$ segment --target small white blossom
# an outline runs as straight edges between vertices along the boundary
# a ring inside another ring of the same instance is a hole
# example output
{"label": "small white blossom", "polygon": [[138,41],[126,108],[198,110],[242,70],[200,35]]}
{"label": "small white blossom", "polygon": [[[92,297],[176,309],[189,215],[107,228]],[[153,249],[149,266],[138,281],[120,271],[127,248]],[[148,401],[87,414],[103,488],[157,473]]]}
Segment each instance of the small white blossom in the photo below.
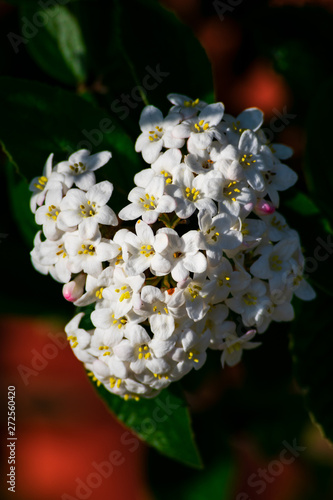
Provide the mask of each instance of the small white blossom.
{"label": "small white blossom", "polygon": [[221,134],[218,130],[217,125],[221,122],[224,112],[224,106],[222,102],[208,105],[199,113],[198,117],[187,119],[180,124],[175,126],[173,130],[173,135],[178,138],[183,139],[188,138],[187,148],[190,153],[195,153],[199,150],[203,150],[210,146],[213,140],[221,138]]}
{"label": "small white blossom", "polygon": [[33,192],[30,201],[30,207],[32,212],[35,213],[37,206],[41,206],[44,202],[47,191],[54,189],[58,190],[62,192],[63,186],[64,177],[56,172],[52,171],[53,153],[51,153],[48,158],[46,162],[44,167],[42,176],[36,177],[32,180],[29,186],[29,190]]}
{"label": "small white blossom", "polygon": [[101,152],[91,155],[89,150],[82,149],[72,154],[67,161],[60,162],[56,167],[57,171],[63,175],[65,184],[70,189],[74,183],[79,189],[86,191],[95,184],[96,181],[94,171],[106,164],[112,156],[110,152],[106,151]]}
{"label": "small white blossom", "polygon": [[152,105],[147,105],[142,112],[139,123],[142,133],[138,138],[135,145],[136,152],[141,152],[144,160],[150,164],[156,161],[163,147],[170,148],[180,148],[185,144],[183,139],[174,137],[172,133],[174,128],[180,122],[180,115],[177,113],[171,113],[164,119],[160,110]]}
{"label": "small white blossom", "polygon": [[164,178],[159,176],[152,179],[146,188],[137,187],[132,189],[127,197],[132,203],[128,205],[119,212],[120,219],[125,220],[132,220],[141,217],[148,224],[153,224],[161,213],[168,213],[174,211],[176,207],[176,203],[171,196],[164,194],[164,187],[165,183]]}
{"label": "small white blossom", "polygon": [[154,338],[161,340],[166,340],[171,337],[175,329],[175,317],[177,317],[181,308],[184,303],[184,299],[182,293],[174,293],[173,295],[169,295],[167,291],[163,292],[158,288],[153,286],[148,285],[143,287],[141,291],[141,302],[139,307],[135,309],[135,312],[148,318],[151,330],[154,334]]}
{"label": "small white blossom", "polygon": [[[170,271],[172,278],[176,281],[182,281],[186,279],[190,272],[201,273],[205,271],[207,267],[207,262],[205,256],[199,251],[196,231],[191,231],[180,237],[175,230],[168,228],[162,228],[157,233],[155,243],[155,249],[158,254],[154,262],[153,272],[158,276],[168,274]],[[167,239],[164,238],[167,234]]]}
{"label": "small white blossom", "polygon": [[240,232],[232,229],[232,220],[230,216],[224,213],[212,217],[210,212],[206,210],[198,213],[198,220],[200,231],[198,234],[198,248],[206,251],[207,257],[212,265],[216,265],[222,256],[223,250],[232,250],[238,247],[242,242],[242,237]]}
{"label": "small white blossom", "polygon": [[170,111],[176,113],[180,113],[183,119],[187,119],[197,114],[197,112],[205,108],[208,104],[198,98],[194,100],[185,95],[177,94],[168,94],[167,99],[174,105],[170,109]]}
{"label": "small white blossom", "polygon": [[125,267],[126,272],[129,276],[133,276],[143,272],[149,268],[153,269],[154,265],[154,261],[156,253],[154,248],[155,236],[150,226],[141,220],[139,219],[136,224],[135,227],[136,234],[128,232],[125,239],[126,248],[129,254]]}
{"label": "small white blossom", "polygon": [[113,283],[103,290],[103,297],[107,299],[112,303],[116,320],[128,313],[132,309],[134,300],[134,303],[140,299],[140,290],[145,280],[144,274],[140,274],[135,276],[127,276],[123,269],[119,267],[117,267],[114,272],[113,279]]}
{"label": "small white blossom", "polygon": [[152,163],[151,168],[144,169],[136,174],[134,178],[134,181],[137,186],[142,188],[146,188],[152,179],[156,176],[163,176],[166,184],[171,184],[174,172],[180,167],[182,159],[182,154],[180,150],[176,148],[172,148],[160,154],[156,161]]}
{"label": "small white blossom", "polygon": [[110,198],[113,190],[113,186],[109,181],[104,181],[94,185],[86,192],[79,189],[70,189],[60,204],[61,212],[58,218],[58,226],[65,231],[71,228],[75,228],[80,224],[92,230],[98,229],[98,224],[109,225],[117,225],[118,221],[116,216],[112,209],[106,205]]}
{"label": "small white blossom", "polygon": [[261,322],[261,317],[265,315],[265,311],[271,303],[271,301],[268,297],[267,286],[264,282],[256,278],[254,278],[246,289],[242,291],[230,298],[226,299],[226,305],[233,311],[241,315],[243,322],[246,326],[251,326]]}
{"label": "small white blossom", "polygon": [[237,145],[240,135],[246,130],[250,130],[256,132],[261,126],[263,122],[263,113],[260,109],[256,108],[248,108],[243,111],[235,118],[230,115],[224,114],[223,121],[221,124],[221,128],[226,134],[228,138],[231,143]]}
{"label": "small white blossom", "polygon": [[283,191],[289,188],[294,185],[297,181],[298,177],[295,171],[294,171],[286,165],[279,163],[274,163],[269,169],[263,173],[266,185],[265,193],[267,193],[275,207],[279,207],[279,196],[278,191]]}
{"label": "small white blossom", "polygon": [[228,297],[230,293],[235,295],[249,286],[251,281],[251,275],[244,271],[234,270],[229,260],[223,257],[222,258],[216,267],[209,266],[208,271],[208,275],[210,279],[214,284],[214,288],[212,294],[211,302],[215,304],[223,301]]}
{"label": "small white blossom", "polygon": [[102,239],[99,230],[92,227],[80,226],[77,231],[74,232],[67,235],[65,242],[65,248],[70,258],[69,266],[72,273],[84,272],[98,278],[102,271],[103,270],[102,263],[111,259],[119,253],[118,245],[111,241],[106,239]]}
{"label": "small white blossom", "polygon": [[269,170],[273,165],[270,155],[266,154],[260,148],[259,142],[255,134],[249,130],[245,130],[240,136],[237,148],[238,152],[237,155],[238,155],[237,159],[232,161],[228,171],[230,178],[240,180],[244,178],[248,183],[252,189],[260,192],[265,190],[266,184],[263,173],[265,170]]}
{"label": "small white blossom", "polygon": [[[128,361],[131,369],[134,373],[139,374],[143,372],[147,369],[153,373],[164,373],[168,371],[169,365],[165,359],[157,357],[154,353],[154,349],[151,345],[151,341],[150,337],[144,328],[139,325],[133,325],[128,331],[126,337],[115,349],[116,354],[120,359]],[[173,343],[169,343],[170,349]]]}
{"label": "small white blossom", "polygon": [[216,212],[216,206],[213,200],[219,198],[220,187],[221,183],[221,178],[219,178],[219,173],[212,172],[204,176],[205,175],[200,174],[195,177],[188,167],[183,167],[176,171],[173,180],[173,184],[167,186],[167,191],[172,197],[176,203],[175,211],[178,217],[183,218],[188,218],[197,210],[208,210],[213,216]]}
{"label": "small white blossom", "polygon": [[183,291],[184,297],[186,304],[186,311],[190,319],[194,321],[200,321],[206,314],[209,308],[209,304],[214,288],[214,283],[211,281],[197,275],[196,274],[194,279],[189,278],[182,282],[178,283],[178,288]]}
{"label": "small white blossom", "polygon": [[63,196],[62,189],[52,189],[46,193],[45,201],[45,205],[41,206],[36,210],[35,217],[36,223],[43,226],[43,232],[47,239],[53,240],[57,240],[63,235],[63,231],[58,227],[58,217],[60,213],[60,206]]}
{"label": "small white blossom", "polygon": [[45,274],[49,273],[55,280],[65,284],[71,280],[71,271],[69,263],[69,258],[65,246],[65,236],[55,241],[49,240],[41,241],[41,231],[37,233],[34,242],[34,248],[31,253],[32,264],[41,272]]}
{"label": "small white blossom", "polygon": [[293,261],[291,258],[298,245],[298,241],[294,239],[285,239],[274,245],[269,245],[259,248],[260,257],[251,265],[250,272],[255,276],[262,279],[268,279],[270,288],[271,291],[278,290],[284,287],[287,275],[288,275],[292,268]]}
{"label": "small white blossom", "polygon": [[75,355],[80,361],[85,362],[89,362],[94,360],[93,356],[89,353],[88,349],[92,338],[92,332],[88,332],[81,328],[79,326],[81,320],[85,313],[78,313],[65,327],[65,331],[67,335],[67,338],[73,351]]}
{"label": "small white blossom", "polygon": [[254,349],[262,344],[259,342],[251,342],[256,333],[256,330],[249,330],[247,333],[240,337],[235,334],[229,334],[226,338],[224,344],[220,347],[223,351],[221,358],[222,368],[226,364],[229,366],[234,366],[240,362],[243,350]]}

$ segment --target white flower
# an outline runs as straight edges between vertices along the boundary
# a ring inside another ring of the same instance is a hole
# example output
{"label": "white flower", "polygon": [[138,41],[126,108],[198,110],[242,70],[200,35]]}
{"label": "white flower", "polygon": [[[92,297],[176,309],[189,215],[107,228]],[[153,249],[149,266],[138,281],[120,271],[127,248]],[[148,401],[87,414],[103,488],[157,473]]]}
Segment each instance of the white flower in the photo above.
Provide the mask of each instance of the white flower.
{"label": "white flower", "polygon": [[234,334],[236,330],[236,326],[234,322],[225,320],[229,316],[229,311],[228,307],[223,304],[216,304],[218,305],[211,306],[208,312],[202,322],[203,323],[202,328],[205,330],[209,330],[210,335],[210,339],[209,348],[214,349],[221,349],[221,345],[223,344],[225,338],[230,334]]}
{"label": "white flower", "polygon": [[252,189],[260,192],[265,190],[266,184],[263,175],[263,170],[268,170],[272,167],[273,163],[271,159],[271,155],[265,154],[260,148],[258,139],[254,132],[249,130],[245,130],[240,137],[238,145],[238,158],[232,162],[229,168],[228,173],[231,179],[238,180],[245,178]]}
{"label": "white flower", "polygon": [[35,217],[36,223],[43,226],[43,231],[47,239],[53,240],[57,240],[63,235],[63,231],[57,225],[58,221],[58,217],[60,213],[60,206],[63,196],[62,189],[52,189],[46,193],[45,201],[45,205],[41,206],[36,210]]}
{"label": "white flower", "polygon": [[56,168],[58,172],[62,173],[64,177],[64,181],[69,189],[74,184],[80,189],[86,191],[95,184],[96,181],[94,171],[106,164],[112,156],[110,152],[105,151],[90,155],[90,151],[83,149],[72,154],[67,161],[59,162]]}
{"label": "white flower", "polygon": [[151,330],[154,334],[154,338],[161,340],[166,340],[171,337],[175,329],[175,319],[179,310],[184,303],[184,300],[181,293],[176,293],[171,296],[165,291],[164,293],[159,289],[153,286],[147,285],[142,288],[141,293],[141,300],[140,307],[135,309],[135,312],[148,318]]}
{"label": "white flower", "polygon": [[293,152],[292,148],[283,144],[279,144],[275,143],[272,144],[265,134],[264,130],[260,129],[256,131],[256,133],[261,143],[264,147],[269,147],[269,148],[275,159],[282,160],[288,159],[292,156]]}
{"label": "white flower", "polygon": [[216,212],[216,206],[213,199],[218,199],[222,184],[220,174],[214,171],[206,175],[200,174],[195,177],[188,167],[182,167],[174,174],[173,183],[167,186],[167,191],[172,197],[176,203],[175,211],[178,217],[183,218],[188,218],[194,213],[197,208],[200,211],[204,209],[209,210],[213,216]]}
{"label": "white flower", "polygon": [[172,178],[175,171],[180,167],[182,158],[182,154],[180,150],[175,148],[172,148],[159,155],[156,161],[152,163],[151,168],[145,169],[139,172],[135,175],[134,180],[135,184],[139,187],[146,188],[150,181],[156,176],[163,176],[166,184],[170,184],[172,182]]}
{"label": "white flower", "polygon": [[112,209],[106,205],[110,198],[113,190],[113,186],[109,181],[104,181],[94,185],[85,192],[80,189],[70,189],[60,204],[61,212],[58,218],[58,226],[65,231],[69,228],[74,228],[80,224],[94,230],[98,229],[98,224],[109,225],[117,225],[118,221],[116,216]]}
{"label": "white flower", "polygon": [[246,289],[226,300],[226,305],[233,311],[241,315],[243,322],[246,326],[251,326],[261,321],[261,318],[265,313],[266,308],[271,304],[271,300],[268,298],[267,289],[265,283],[256,278],[254,278]]}
{"label": "white flower", "polygon": [[201,368],[205,362],[207,357],[206,349],[209,345],[210,337],[208,330],[201,334],[196,333],[193,329],[187,328],[183,333],[181,338],[179,347],[176,346],[172,355],[172,359],[183,364],[182,370],[186,372],[193,368],[197,370]]}
{"label": "white flower", "polygon": [[220,156],[220,152],[223,147],[218,141],[213,141],[210,146],[203,150],[199,150],[194,154],[189,154],[185,156],[185,164],[189,167],[191,171],[197,174],[204,174],[209,172],[215,169],[218,169],[216,164]]}
{"label": "white flower", "polygon": [[[129,253],[129,256],[125,266],[126,273],[130,276],[140,274],[153,265],[154,259],[156,254],[154,247],[155,237],[153,231],[149,225],[139,219],[135,226],[136,235],[131,232],[127,232],[125,240],[126,248]],[[167,239],[166,235],[164,239]]]}
{"label": "white flower", "polygon": [[168,386],[175,378],[173,377],[172,366],[170,366],[166,372],[157,374],[158,373],[153,373],[147,369],[143,372],[139,374],[135,374],[136,379],[139,380],[146,385],[157,390],[160,390]]}
{"label": "white flower", "polygon": [[234,270],[229,260],[224,257],[223,256],[217,266],[213,267],[209,266],[208,271],[208,275],[210,279],[214,284],[213,295],[210,302],[215,304],[223,301],[228,297],[230,293],[236,294],[248,287],[251,281],[251,277],[247,272]]}
{"label": "white flower", "polygon": [[159,391],[140,383],[132,378],[129,377],[124,380],[124,384],[126,392],[123,397],[125,401],[132,398],[137,401],[140,399],[140,395],[146,398],[151,398],[157,396],[159,393]]}
{"label": "white flower", "polygon": [[[176,231],[170,228],[163,228],[157,231],[155,242],[155,249],[158,254],[154,262],[153,272],[158,276],[164,275],[170,272],[172,277],[175,281],[182,281],[186,279],[190,272],[201,273],[206,270],[207,264],[205,256],[199,251],[197,241],[197,231],[186,232],[181,238]],[[164,238],[167,234],[167,239]]]}
{"label": "white flower", "polygon": [[142,132],[136,141],[135,148],[136,152],[141,152],[144,160],[148,163],[153,163],[158,157],[163,147],[170,148],[181,148],[184,144],[184,140],[173,136],[172,132],[176,124],[178,124],[180,120],[180,115],[177,113],[171,113],[164,119],[160,110],[153,106],[149,105],[144,108],[141,114],[139,123]]}
{"label": "white flower", "polygon": [[44,167],[42,176],[36,177],[32,180],[29,186],[29,190],[33,192],[30,201],[30,207],[32,212],[35,213],[37,206],[41,206],[44,202],[46,194],[48,190],[54,189],[62,191],[64,178],[63,176],[52,171],[53,153],[51,153],[48,158],[46,162]]}
{"label": "white flower", "polygon": [[36,236],[34,242],[34,248],[31,253],[32,263],[37,270],[43,274],[49,273],[55,280],[64,283],[70,282],[71,277],[71,271],[69,265],[69,259],[65,247],[65,236],[55,241],[47,240],[41,242],[41,231],[39,231]]}
{"label": "white flower", "polygon": [[[147,369],[156,374],[168,372],[170,366],[163,357],[160,358],[155,355],[154,350],[152,346],[150,337],[144,328],[139,325],[132,325],[126,334],[126,338],[115,348],[116,355],[121,359],[130,363],[130,367],[136,375],[143,372]],[[170,350],[175,342],[159,341],[160,342],[166,342]]]}
{"label": "white flower", "polygon": [[220,140],[221,135],[217,128],[217,126],[222,119],[224,112],[224,106],[222,102],[208,105],[199,113],[198,117],[189,119],[184,121],[180,124],[175,126],[173,130],[173,134],[175,137],[183,139],[188,138],[187,148],[190,153],[195,153],[199,150],[203,150],[210,146],[214,138]]}
{"label": "white flower", "polygon": [[38,231],[34,239],[34,247],[32,251],[30,253],[32,264],[35,269],[42,274],[47,275],[53,266],[52,264],[42,264],[41,261],[41,246],[42,242],[41,237],[42,231]]}
{"label": "white flower", "polygon": [[266,184],[266,188],[265,193],[267,193],[275,207],[279,207],[279,196],[278,191],[283,191],[289,188],[294,185],[297,181],[298,177],[295,171],[294,171],[286,165],[279,163],[273,163],[268,170],[263,173],[265,180]]}
{"label": "white flower", "polygon": [[104,288],[108,286],[112,283],[114,268],[110,266],[101,272],[101,274],[96,278],[90,275],[86,276],[85,288],[86,292],[78,299],[73,303],[77,306],[82,307],[103,299],[103,292]]}
{"label": "white flower", "polygon": [[260,243],[262,238],[264,235],[266,227],[262,220],[246,218],[242,220],[243,219],[238,218],[238,220],[232,227],[232,229],[239,232],[242,239],[242,245],[235,250],[236,251],[226,249],[226,253],[228,257],[233,257],[234,253],[244,249],[249,249],[254,247]]}
{"label": "white flower", "polygon": [[160,214],[161,213],[168,213],[174,211],[176,207],[176,203],[171,196],[164,194],[164,188],[165,182],[163,177],[159,176],[153,178],[146,188],[137,187],[132,189],[127,197],[132,203],[128,205],[119,212],[119,218],[123,220],[132,220],[141,217],[147,224],[151,224],[155,222]]}
{"label": "white flower", "polygon": [[255,276],[262,279],[268,279],[271,292],[283,288],[288,274],[292,268],[292,262],[291,258],[298,246],[298,241],[294,239],[285,239],[274,245],[269,245],[259,248],[258,251],[261,255],[252,265],[249,271]]}
{"label": "white flower", "polygon": [[198,99],[193,100],[186,95],[176,94],[168,94],[167,99],[174,105],[169,110],[176,113],[180,113],[183,119],[187,119],[197,114],[197,112],[203,110],[208,104]]}
{"label": "white flower", "polygon": [[251,342],[252,338],[256,335],[256,330],[249,330],[247,333],[240,337],[235,334],[229,334],[226,338],[224,344],[220,347],[223,351],[221,358],[222,368],[226,364],[229,366],[234,366],[240,362],[243,350],[254,349],[262,344],[259,342]]}
{"label": "white flower", "polygon": [[276,242],[281,240],[281,239],[290,237],[293,231],[289,227],[285,219],[279,212],[275,211],[273,214],[269,214],[264,216],[260,216],[266,225],[266,229],[269,240]]}
{"label": "white flower", "polygon": [[203,277],[195,275],[194,279],[189,278],[182,282],[178,283],[178,288],[183,292],[186,303],[186,311],[190,319],[194,321],[200,321],[205,315],[210,307],[209,304],[214,288],[214,282],[207,280]]}
{"label": "white flower", "polygon": [[113,279],[113,283],[103,290],[103,297],[110,301],[112,305],[116,320],[129,312],[133,306],[133,301],[140,300],[140,290],[145,280],[144,273],[136,276],[127,276],[123,269],[119,267],[117,267],[114,272]]}
{"label": "white flower", "polygon": [[77,231],[67,235],[65,243],[65,248],[70,258],[69,266],[72,273],[77,273],[82,271],[97,278],[103,270],[102,263],[109,260],[118,255],[119,251],[118,245],[111,241],[106,239],[102,239],[99,230],[94,228],[80,225]]}
{"label": "white flower", "polygon": [[116,303],[112,302],[110,307],[103,303],[99,308],[94,310],[91,314],[91,320],[95,327],[97,331],[103,330],[105,332],[109,332],[111,336],[119,340],[120,341],[125,336],[128,329],[132,327],[133,324],[139,323],[145,320],[145,317],[141,317],[130,310],[124,316],[118,317],[115,312],[115,304]]}
{"label": "white flower", "polygon": [[111,264],[117,266],[122,266],[128,259],[128,255],[127,246],[125,242],[126,237],[130,230],[126,229],[119,229],[115,234],[113,238],[114,244],[115,242],[118,246],[119,253],[112,262],[111,260],[110,262]]}
{"label": "white flower", "polygon": [[96,329],[94,334],[91,339],[90,347],[88,349],[89,353],[96,357],[101,361],[107,365],[110,373],[120,379],[127,377],[128,373],[128,369],[123,361],[121,360],[114,354],[116,346],[122,341],[123,337],[119,330],[115,332],[110,330]]}
{"label": "white flower", "polygon": [[88,348],[90,344],[92,336],[92,332],[88,332],[81,328],[79,328],[79,324],[81,320],[85,313],[78,313],[65,327],[65,331],[67,335],[67,338],[73,351],[75,355],[80,361],[85,362],[89,362],[94,360],[94,357],[89,353]]}
{"label": "white flower", "polygon": [[[292,292],[286,292],[278,293],[276,298],[272,294],[270,295],[271,303],[267,304],[265,311],[265,314],[261,316],[260,321],[257,322],[256,326],[258,333],[262,333],[266,331],[271,321],[281,322],[282,321],[292,321],[294,318],[294,312],[293,307],[291,304]],[[282,300],[282,296],[287,299],[284,301]],[[274,301],[277,299],[277,302]],[[279,292],[279,290],[276,291]]]}
{"label": "white flower", "polygon": [[178,169],[180,168],[182,159],[182,154],[180,150],[175,148],[171,148],[173,149],[169,149],[158,157],[157,159],[151,166],[152,171],[154,171],[155,175],[163,175],[166,185],[172,183],[173,176]]}
{"label": "white flower", "polygon": [[254,205],[256,201],[256,197],[254,192],[248,185],[246,181],[235,181],[228,179],[223,179],[223,187],[220,200],[218,204],[218,208],[219,212],[225,212],[233,216],[237,217],[242,214],[242,209],[244,212],[244,208],[249,205]]}
{"label": "white flower", "polygon": [[241,233],[232,229],[233,222],[230,216],[224,213],[212,217],[210,212],[206,211],[207,210],[198,213],[198,220],[200,231],[198,234],[198,247],[202,250],[206,250],[207,257],[210,261],[211,265],[216,265],[219,260],[221,259],[223,250],[232,250],[238,247],[242,242]]}
{"label": "white flower", "polygon": [[254,107],[252,108],[248,108],[243,111],[235,118],[230,115],[224,114],[223,121],[221,124],[221,129],[226,132],[229,141],[233,144],[237,144],[239,139],[239,135],[243,133],[244,131],[249,129],[255,132],[260,128],[263,122],[263,112],[259,109]]}
{"label": "white flower", "polygon": [[300,253],[297,260],[292,263],[292,268],[289,274],[285,278],[285,286],[289,289],[299,298],[307,301],[312,300],[316,297],[316,293],[309,283],[306,280],[303,275],[304,269],[304,256]]}

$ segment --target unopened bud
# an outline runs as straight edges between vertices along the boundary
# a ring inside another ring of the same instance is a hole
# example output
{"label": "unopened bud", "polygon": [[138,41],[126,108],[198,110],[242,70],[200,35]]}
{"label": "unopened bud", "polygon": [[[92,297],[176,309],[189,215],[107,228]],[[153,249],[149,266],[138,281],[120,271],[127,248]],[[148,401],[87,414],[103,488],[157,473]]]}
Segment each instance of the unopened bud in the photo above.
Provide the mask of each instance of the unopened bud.
{"label": "unopened bud", "polygon": [[254,213],[255,211],[256,215],[269,215],[274,213],[276,209],[272,203],[265,200],[259,200],[254,208]]}
{"label": "unopened bud", "polygon": [[63,288],[62,292],[65,299],[70,302],[74,302],[80,298],[83,295],[84,291],[84,286],[86,278],[85,274],[81,273],[74,280],[67,283],[63,286]]}

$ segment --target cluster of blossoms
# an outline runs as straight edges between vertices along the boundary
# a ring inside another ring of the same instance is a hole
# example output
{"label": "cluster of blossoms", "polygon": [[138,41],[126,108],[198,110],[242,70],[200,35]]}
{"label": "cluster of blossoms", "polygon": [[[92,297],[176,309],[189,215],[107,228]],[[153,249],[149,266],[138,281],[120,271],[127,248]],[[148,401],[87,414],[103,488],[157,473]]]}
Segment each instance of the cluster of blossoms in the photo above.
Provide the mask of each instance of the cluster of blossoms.
{"label": "cluster of blossoms", "polygon": [[38,232],[31,255],[34,268],[64,284],[63,296],[79,307],[92,305],[90,316],[92,328],[87,331],[79,326],[85,312],[78,313],[65,328],[73,352],[83,363],[95,381],[123,398],[154,397],[162,389],[205,363],[208,348],[221,351],[221,364],[232,366],[240,361],[243,350],[257,347],[260,343],[252,339],[265,332],[271,321],[291,321],[294,315],[291,300],[294,294],[301,299],[311,300],[315,293],[303,277],[304,261],[297,232],[289,227],[284,218],[276,209],[279,204],[279,193],[296,183],[297,175],[281,161],[291,156],[290,148],[277,144],[269,144],[262,129],[263,113],[257,108],[246,109],[236,118],[226,114],[222,103],[209,104],[172,93],[167,97],[173,105],[165,119],[160,110],[151,105],[144,108],[140,120],[141,133],[134,146],[150,166],[135,175],[135,186],[128,195],[129,204],[116,215],[108,204],[114,186],[108,181],[96,183],[94,171],[110,161],[111,153],[103,152],[92,155],[86,150],[80,150],[53,167],[53,154],[48,158],[42,176],[31,181],[31,208],[43,230]]}

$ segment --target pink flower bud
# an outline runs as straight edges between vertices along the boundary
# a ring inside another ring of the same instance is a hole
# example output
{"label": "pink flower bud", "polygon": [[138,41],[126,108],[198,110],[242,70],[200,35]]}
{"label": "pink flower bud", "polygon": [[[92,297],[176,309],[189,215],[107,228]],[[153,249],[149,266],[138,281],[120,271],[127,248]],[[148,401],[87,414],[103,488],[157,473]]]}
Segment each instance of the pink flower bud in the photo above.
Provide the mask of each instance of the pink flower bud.
{"label": "pink flower bud", "polygon": [[67,283],[63,286],[63,288],[62,292],[64,297],[67,301],[74,302],[80,298],[83,294],[84,293],[85,275],[83,274],[79,274],[74,280]]}
{"label": "pink flower bud", "polygon": [[275,208],[273,204],[272,203],[262,199],[263,200],[259,200],[254,208],[254,213],[255,211],[256,215],[269,215],[274,213],[275,212]]}

